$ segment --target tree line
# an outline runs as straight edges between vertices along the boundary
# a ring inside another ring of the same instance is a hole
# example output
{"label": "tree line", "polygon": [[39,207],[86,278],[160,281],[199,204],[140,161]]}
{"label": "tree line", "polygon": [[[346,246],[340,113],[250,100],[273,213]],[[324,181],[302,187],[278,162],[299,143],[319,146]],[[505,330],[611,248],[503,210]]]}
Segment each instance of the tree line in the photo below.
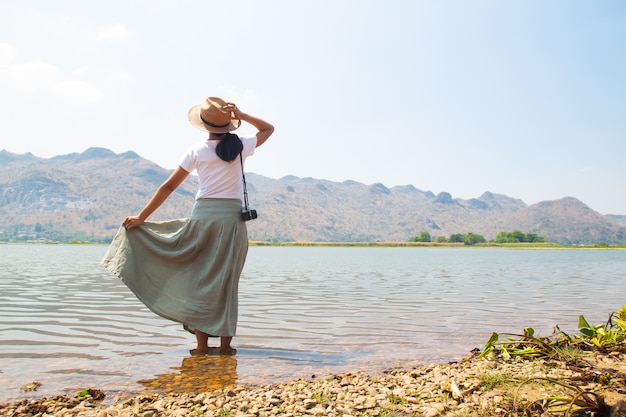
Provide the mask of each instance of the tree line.
{"label": "tree line", "polygon": [[[433,241],[430,232],[426,231],[422,231],[420,234],[409,238],[408,242],[425,242],[448,243],[463,243],[466,245],[474,245],[480,243],[486,243],[487,241],[482,235],[471,232],[463,234],[452,234],[447,238],[444,236],[437,236]],[[530,243],[545,242],[544,238],[533,233],[523,233],[519,230],[515,230],[511,232],[501,231],[492,242],[499,243]]]}

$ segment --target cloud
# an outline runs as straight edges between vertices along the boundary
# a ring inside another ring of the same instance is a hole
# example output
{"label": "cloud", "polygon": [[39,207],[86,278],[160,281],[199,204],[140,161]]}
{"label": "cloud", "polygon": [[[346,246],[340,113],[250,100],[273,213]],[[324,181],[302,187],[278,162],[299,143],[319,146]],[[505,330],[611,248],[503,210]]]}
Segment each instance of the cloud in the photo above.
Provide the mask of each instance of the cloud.
{"label": "cloud", "polygon": [[74,102],[85,103],[94,103],[100,101],[102,97],[102,93],[97,89],[86,82],[79,80],[64,80],[57,82],[51,86],[52,91],[58,96]]}
{"label": "cloud", "polygon": [[96,36],[96,40],[101,41],[110,42],[114,42],[121,41],[127,38],[130,34],[130,33],[123,24],[118,24],[112,26],[100,27]]}
{"label": "cloud", "polygon": [[38,60],[25,62],[16,61],[17,51],[10,45],[0,43],[0,85],[5,86],[19,93],[26,94],[34,94],[49,93],[66,100],[87,104],[99,101],[102,97],[102,93],[96,88],[80,78],[86,69],[80,69],[71,74],[63,74],[60,68],[55,65]]}
{"label": "cloud", "polygon": [[110,75],[109,78],[110,81],[117,85],[124,86],[130,85],[134,83],[134,79],[132,73],[128,71],[120,71]]}
{"label": "cloud", "polygon": [[241,90],[238,88],[231,86],[219,86],[217,90],[219,95],[224,99],[230,101],[237,103],[248,103],[246,104],[256,103],[260,102],[256,93],[256,92],[250,89]]}
{"label": "cloud", "polygon": [[19,92],[30,93],[45,89],[49,86],[54,84],[59,77],[59,70],[57,66],[40,61],[33,61],[22,63],[11,63],[3,70],[5,80],[15,89]]}
{"label": "cloud", "polygon": [[8,65],[14,61],[16,57],[17,53],[16,48],[8,44],[0,42],[0,67]]}
{"label": "cloud", "polygon": [[84,65],[84,66],[77,68],[73,71],[72,70],[72,75],[79,77],[87,74],[90,70],[91,69],[89,65]]}

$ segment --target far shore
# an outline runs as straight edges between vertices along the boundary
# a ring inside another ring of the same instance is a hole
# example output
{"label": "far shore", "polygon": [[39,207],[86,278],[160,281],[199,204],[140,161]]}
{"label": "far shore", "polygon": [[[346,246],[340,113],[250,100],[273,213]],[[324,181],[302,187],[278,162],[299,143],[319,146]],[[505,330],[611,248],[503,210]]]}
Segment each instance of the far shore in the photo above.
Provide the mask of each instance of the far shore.
{"label": "far shore", "polygon": [[[446,242],[398,242],[388,241],[384,242],[380,241],[376,242],[325,242],[303,241],[287,241],[283,242],[263,241],[250,240],[248,245],[253,246],[294,247],[407,247],[430,247],[453,248],[500,248],[523,249],[626,249],[626,245],[610,245],[606,244],[584,245],[563,245],[551,242],[529,243],[500,243],[492,242],[480,243],[469,245],[459,242],[452,243]],[[0,241],[0,244],[22,245],[27,244],[52,245],[110,245],[106,242],[95,242],[74,240],[69,242],[51,241],[39,241]]]}
{"label": "far shore", "polygon": [[292,242],[249,241],[250,246],[315,246],[338,247],[435,247],[458,248],[505,248],[528,249],[626,249],[626,245],[571,245],[562,245],[550,242],[532,243],[500,243],[490,242],[467,245],[462,242],[449,243],[447,242],[306,242],[304,241]]}

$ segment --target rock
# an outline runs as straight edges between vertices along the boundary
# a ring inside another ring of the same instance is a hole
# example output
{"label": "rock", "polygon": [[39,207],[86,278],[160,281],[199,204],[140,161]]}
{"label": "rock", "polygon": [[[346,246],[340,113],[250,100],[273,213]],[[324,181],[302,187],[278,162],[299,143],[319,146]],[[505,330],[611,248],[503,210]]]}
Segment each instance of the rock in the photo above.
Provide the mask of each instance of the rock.
{"label": "rock", "polygon": [[[614,360],[616,369],[604,383],[589,382],[583,387],[579,382],[590,375],[601,375],[614,368],[607,368],[606,355],[595,353],[585,357],[586,366],[581,368],[556,360],[534,360],[488,361],[477,358],[457,363],[391,371],[381,376],[369,376],[358,373],[349,373],[311,381],[298,380],[281,384],[253,387],[236,386],[228,389],[186,394],[142,394],[120,399],[113,405],[104,405],[93,400],[91,394],[82,401],[72,397],[59,396],[34,400],[22,400],[7,404],[0,404],[0,416],[40,416],[47,415],[113,417],[155,417],[163,415],[178,417],[193,415],[217,416],[226,414],[241,417],[292,417],[296,415],[323,416],[344,416],[369,415],[375,417],[390,415],[432,417],[441,415],[474,417],[498,414],[498,409],[504,414],[514,406],[531,407],[533,402],[548,395],[574,396],[559,384],[546,385],[546,378],[576,385],[585,390],[592,390],[600,396],[612,394],[612,401],[623,397],[620,390],[625,383],[624,372],[616,372],[623,363]],[[612,417],[626,417],[626,407],[623,402],[614,406]],[[515,381],[525,381],[522,393]],[[542,381],[533,386],[532,380]]]}
{"label": "rock", "polygon": [[433,417],[438,416],[440,412],[438,409],[431,407],[425,407],[421,415],[421,417]]}
{"label": "rock", "polygon": [[22,391],[26,392],[31,391],[35,391],[42,385],[41,383],[37,381],[33,381],[33,382],[23,385],[20,389]]}

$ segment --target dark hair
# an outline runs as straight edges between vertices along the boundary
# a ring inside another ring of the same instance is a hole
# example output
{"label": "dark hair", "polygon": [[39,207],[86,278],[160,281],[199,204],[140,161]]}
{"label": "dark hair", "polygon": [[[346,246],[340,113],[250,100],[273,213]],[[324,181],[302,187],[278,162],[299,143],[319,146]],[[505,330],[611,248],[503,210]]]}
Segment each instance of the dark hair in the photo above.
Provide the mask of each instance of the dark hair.
{"label": "dark hair", "polygon": [[221,139],[217,145],[215,150],[217,155],[223,160],[227,162],[231,162],[239,155],[243,148],[243,145],[237,134],[231,133],[225,133],[223,139]]}

